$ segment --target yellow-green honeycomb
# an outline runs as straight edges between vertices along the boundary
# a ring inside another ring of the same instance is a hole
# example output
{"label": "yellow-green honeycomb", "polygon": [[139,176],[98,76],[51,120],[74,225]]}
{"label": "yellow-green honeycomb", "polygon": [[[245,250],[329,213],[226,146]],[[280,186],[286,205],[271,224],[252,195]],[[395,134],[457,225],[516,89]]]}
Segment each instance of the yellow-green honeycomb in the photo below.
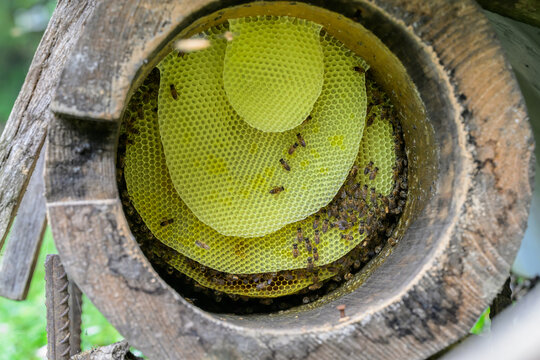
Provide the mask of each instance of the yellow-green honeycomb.
{"label": "yellow-green honeycomb", "polygon": [[[303,243],[298,245],[299,255],[295,259],[292,253],[292,244],[296,243],[297,227],[301,228],[304,237],[309,237],[319,253],[319,260],[314,264],[321,266],[338,259],[359,243],[365,236],[354,235],[354,239],[350,241],[341,238],[342,231],[336,226],[332,228],[330,224],[326,233],[322,232],[323,224],[326,217],[323,212],[319,212],[319,230],[320,244],[314,244],[314,235],[313,223],[317,215],[313,215],[302,221],[288,225],[278,231],[264,237],[251,239],[223,236],[197,219],[177,194],[168,173],[165,159],[160,142],[159,129],[155,109],[157,105],[157,84],[146,89],[143,95],[133,97],[132,102],[138,106],[129,105],[126,114],[128,122],[137,130],[130,135],[130,142],[127,146],[124,172],[129,193],[133,204],[152,233],[165,244],[194,260],[213,269],[224,272],[239,274],[260,273],[292,269],[306,268],[308,253]],[[393,183],[392,178],[392,166],[395,162],[391,124],[377,116],[373,124],[367,127],[360,148],[370,148],[376,150],[360,152],[355,163],[359,170],[356,179],[361,185],[366,184],[385,194],[389,192]],[[379,167],[379,172],[373,181],[363,174],[363,168],[369,161],[373,161],[375,167]],[[147,102],[139,102],[144,97]]]}
{"label": "yellow-green honeycomb", "polygon": [[[233,237],[260,237],[279,230],[286,231],[284,226],[304,219],[329,203],[341,186],[356,157],[365,122],[366,99],[364,73],[355,71],[355,67],[367,68],[364,62],[328,35],[321,37],[325,69],[323,89],[314,106],[311,119],[294,129],[280,133],[261,132],[248,125],[232,108],[222,86],[223,61],[227,44],[222,27],[214,27],[205,34],[211,42],[211,48],[181,56],[171,52],[159,65],[161,77],[158,105],[159,130],[164,150],[167,168],[177,193],[197,218],[214,229],[203,235],[207,240],[218,239],[217,232],[231,238],[222,240],[230,244],[236,241],[235,250],[241,260],[252,252],[250,239],[232,241]],[[188,231],[189,227],[184,223],[173,231],[167,231],[170,237],[158,236],[163,242],[171,244],[170,236],[178,237],[177,231]],[[298,134],[305,140],[306,147],[299,145],[291,156],[288,151],[294,143],[299,143]],[[161,206],[152,199],[151,213],[160,212]],[[288,246],[284,245],[267,250],[272,253],[278,251],[285,253]],[[271,194],[270,189],[283,186],[285,190],[278,194]],[[199,252],[202,262],[215,256]],[[291,167],[287,172],[279,162],[281,158]]]}
{"label": "yellow-green honeycomb", "polygon": [[[215,272],[205,267],[198,266],[182,255],[177,253],[167,255],[164,260],[170,265],[185,275],[191,278],[204,287],[230,294],[242,295],[252,297],[270,298],[283,296],[293,294],[313,284],[315,279],[314,275],[305,271],[291,271],[276,273],[253,275],[247,280],[238,278],[231,274],[227,274],[225,280],[220,276],[216,276]],[[327,268],[322,268],[317,271],[316,281],[321,282],[328,279],[336,274]]]}
{"label": "yellow-green honeycomb", "polygon": [[[366,117],[366,96],[363,71],[355,71],[356,66],[367,69],[366,64],[327,34],[320,36],[325,68],[323,89],[313,108],[310,119],[292,131],[280,133],[266,133],[254,129],[234,112],[225,93],[222,77],[225,48],[230,45],[223,35],[225,28],[216,27],[206,33],[212,44],[209,49],[180,56],[171,53],[159,66],[162,75],[147,78],[131,99],[124,115],[127,137],[123,172],[131,202],[152,234],[163,243],[174,249],[162,256],[163,260],[204,287],[230,294],[253,297],[276,297],[291,294],[335,275],[337,271],[332,263],[348,253],[366,238],[367,233],[359,234],[358,221],[366,218],[366,212],[349,211],[345,221],[355,224],[344,228],[333,213],[345,204],[344,199],[365,186],[376,189],[376,194],[387,195],[392,191],[395,179],[392,167],[396,161],[392,124],[385,117],[379,104],[371,106]],[[270,214],[276,219],[262,218],[263,227],[288,216],[307,200],[302,197],[283,197],[293,190],[308,197],[325,198],[319,207],[299,218],[277,226],[275,231],[256,237],[226,236],[209,226],[185,204],[182,191],[209,204],[202,204],[209,216],[240,221],[237,227],[246,230],[259,225],[253,212],[265,205],[264,198],[232,207],[223,205],[211,209],[224,198],[216,188],[227,194],[230,184],[249,184],[248,192],[258,188],[282,211]],[[308,252],[304,241],[297,243],[298,228],[318,252],[318,259],[312,261],[316,271],[307,271],[308,257],[314,258],[313,251]],[[291,156],[287,151],[297,140],[297,132],[305,139],[306,147],[298,146]],[[268,190],[281,181],[286,190],[273,196]],[[373,181],[364,172],[365,167],[379,168]],[[279,158],[285,159],[292,169],[289,173],[279,165]],[[190,182],[189,175],[181,173],[196,174],[202,183]],[[267,160],[270,150],[277,154],[274,164]],[[350,163],[341,169],[344,158],[352,151]],[[173,169],[183,182],[175,187]],[[235,277],[253,275],[253,281]],[[319,232],[319,243],[315,244],[315,231]],[[297,244],[298,254],[294,257],[293,244]],[[261,287],[261,278],[271,282]],[[322,172],[321,163],[329,166]],[[335,174],[343,170],[342,178]],[[250,211],[241,212],[246,205]],[[167,155],[167,138],[170,150]],[[272,146],[281,140],[279,147]]]}
{"label": "yellow-green honeycomb", "polygon": [[[361,143],[358,161],[358,166],[360,170],[357,178],[359,182],[375,188],[377,192],[385,196],[389,195],[394,185],[394,173],[392,169],[396,162],[396,155],[392,133],[393,133],[392,125],[389,121],[384,119],[381,112],[382,105],[375,105],[370,109],[370,113],[367,114],[367,123]],[[373,162],[372,168],[379,168],[376,178],[373,182],[369,180],[369,174],[364,175],[363,169],[367,167],[370,162]]]}
{"label": "yellow-green honeycomb", "polygon": [[223,83],[229,102],[241,118],[256,129],[268,132],[281,132],[295,128],[302,123],[311,112],[314,104],[321,92],[324,72],[323,57],[319,34],[322,26],[306,20],[282,16],[260,16],[229,20],[229,27],[234,39],[227,44],[223,70]]}

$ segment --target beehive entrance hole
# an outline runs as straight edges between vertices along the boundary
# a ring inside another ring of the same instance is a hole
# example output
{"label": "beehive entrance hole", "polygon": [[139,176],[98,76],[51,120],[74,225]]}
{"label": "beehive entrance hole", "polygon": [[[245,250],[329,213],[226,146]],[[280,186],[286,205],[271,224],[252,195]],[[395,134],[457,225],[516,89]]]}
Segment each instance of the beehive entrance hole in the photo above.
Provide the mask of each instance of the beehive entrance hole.
{"label": "beehive entrance hole", "polygon": [[[429,197],[430,188],[434,183],[436,170],[435,161],[435,146],[431,127],[427,122],[424,108],[417,91],[399,60],[371,33],[355,22],[335,12],[301,3],[277,3],[252,3],[224,9],[211,13],[212,8],[204,10],[210,15],[202,16],[180,31],[176,38],[187,38],[234,18],[263,15],[284,16],[291,16],[309,20],[322,25],[325,32],[335,37],[351,50],[365,59],[371,66],[367,78],[367,83],[378,96],[387,95],[395,110],[392,115],[403,127],[403,132],[398,135],[404,138],[407,147],[409,196],[402,218],[396,226],[397,237],[402,238],[407,228],[421,211]],[[265,313],[296,308],[289,314],[301,309],[306,310],[324,305],[359,288],[378,267],[384,264],[384,260],[393,251],[392,246],[386,244],[386,238],[373,242],[368,264],[365,260],[360,267],[350,267],[354,277],[346,281],[327,281],[322,288],[304,293],[290,295],[272,300],[268,298],[245,300],[228,296],[212,290],[201,290],[200,286],[194,286],[194,281],[174,270],[152,251],[157,246],[165,249],[165,245],[156,245],[150,232],[129,200],[124,179],[120,175],[119,182],[120,192],[126,214],[134,235],[160,275],[186,299],[205,310],[218,313]],[[360,15],[359,10],[339,4],[339,11],[352,17]],[[150,65],[154,65],[172,50],[170,45],[163,48]],[[125,155],[121,136],[118,157],[118,164],[124,162],[121,158]],[[377,245],[386,245],[383,250],[376,253],[373,250]],[[147,76],[143,76],[134,86],[134,91]],[[405,241],[398,243],[398,247],[408,246]],[[351,257],[358,256],[353,250]]]}

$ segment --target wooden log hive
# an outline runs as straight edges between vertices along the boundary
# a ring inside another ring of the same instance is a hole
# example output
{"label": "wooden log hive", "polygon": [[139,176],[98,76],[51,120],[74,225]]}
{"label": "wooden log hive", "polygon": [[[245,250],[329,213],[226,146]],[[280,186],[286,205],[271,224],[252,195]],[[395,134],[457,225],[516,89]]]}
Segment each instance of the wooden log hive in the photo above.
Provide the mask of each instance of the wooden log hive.
{"label": "wooden log hive", "polygon": [[[52,106],[55,116],[49,127],[46,163],[46,193],[49,222],[65,269],[90,299],[130,343],[152,359],[190,359],[207,358],[240,359],[318,359],[353,358],[364,359],[425,358],[463,336],[504,283],[525,229],[531,193],[533,140],[521,94],[490,26],[473,1],[434,0],[429,2],[404,0],[336,1],[246,3],[239,1],[119,1],[98,3],[65,65]],[[159,277],[136,243],[124,216],[115,179],[116,147],[120,117],[131,92],[170,49],[170,41],[177,36],[187,36],[232,17],[256,14],[290,15],[317,21],[370,64],[373,77],[392,99],[401,119],[409,164],[409,198],[400,227],[403,238],[395,248],[388,247],[339,292],[313,304],[281,313],[242,316],[207,313],[187,302]],[[337,305],[345,305],[346,321],[341,321]],[[355,25],[360,22],[370,33]]]}

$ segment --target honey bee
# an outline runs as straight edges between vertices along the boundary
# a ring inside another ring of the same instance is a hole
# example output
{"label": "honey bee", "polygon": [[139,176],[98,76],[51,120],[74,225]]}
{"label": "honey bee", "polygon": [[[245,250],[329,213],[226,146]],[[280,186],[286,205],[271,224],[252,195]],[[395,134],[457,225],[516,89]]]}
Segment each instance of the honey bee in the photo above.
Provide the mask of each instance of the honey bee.
{"label": "honey bee", "polygon": [[396,180],[398,179],[400,171],[398,167],[395,164],[393,167],[392,165],[393,175],[393,179]]}
{"label": "honey bee", "polygon": [[279,160],[279,161],[281,165],[286,171],[290,171],[291,170],[289,165],[283,158]]}
{"label": "honey bee", "polygon": [[345,238],[347,241],[353,241],[354,239],[353,235],[351,234],[347,234]]}
{"label": "honey bee", "polygon": [[407,198],[407,192],[403,190],[399,192],[399,194],[402,199],[403,199]]}
{"label": "honey bee", "polygon": [[353,276],[353,274],[352,273],[349,273],[345,274],[343,278],[345,278],[343,279],[347,281],[350,280]]}
{"label": "honey bee", "polygon": [[231,282],[234,281],[238,281],[239,279],[240,278],[236,275],[232,274],[227,274],[226,276],[227,280]]}
{"label": "honey bee", "polygon": [[306,237],[305,239],[304,237],[305,245],[306,249],[308,253],[311,253],[312,251],[312,246],[310,241],[308,237]]}
{"label": "honey bee", "polygon": [[320,289],[323,285],[323,283],[319,282],[317,282],[313,284],[308,287],[308,289],[312,291]]}
{"label": "honey bee", "polygon": [[407,190],[408,186],[408,184],[406,180],[405,179],[401,181],[400,182],[400,188],[404,190]]}
{"label": "honey bee", "polygon": [[345,220],[341,220],[337,222],[337,225],[340,230],[345,230],[349,228],[349,225],[347,221]]}
{"label": "honey bee", "polygon": [[358,73],[360,74],[364,74],[365,73],[365,69],[359,66],[355,66],[354,68],[353,66],[353,70]]}
{"label": "honey bee", "polygon": [[325,233],[328,231],[329,221],[328,219],[324,219],[322,227],[322,232]]}
{"label": "honey bee", "polygon": [[315,215],[315,218],[313,224],[313,229],[317,229],[319,225],[320,217],[319,215]]}
{"label": "honey bee", "polygon": [[174,84],[170,84],[170,89],[171,95],[174,100],[177,100],[178,98],[178,94]]}
{"label": "honey bee", "polygon": [[367,175],[371,170],[374,164],[373,161],[370,161],[367,165],[364,170],[364,175]]}
{"label": "honey bee", "polygon": [[173,223],[174,221],[174,219],[172,218],[170,219],[166,219],[160,222],[160,226],[164,227]]}
{"label": "honey bee", "polygon": [[277,186],[275,187],[270,190],[270,194],[278,194],[282,192],[283,190],[284,192],[284,187],[282,186]]}
{"label": "honey bee", "polygon": [[218,285],[221,286],[225,285],[225,280],[221,279],[222,278],[213,277],[212,279],[212,283],[213,282]]}
{"label": "honey bee", "polygon": [[397,206],[394,195],[392,194],[391,194],[387,196],[389,203],[389,209],[392,210]]}
{"label": "honey bee", "polygon": [[298,146],[298,143],[295,142],[289,149],[288,152],[289,155],[292,155]]}
{"label": "honey bee", "polygon": [[319,259],[318,249],[315,247],[313,247],[313,255],[314,261],[318,261]]}
{"label": "honey bee", "polygon": [[377,174],[379,170],[378,167],[375,167],[370,173],[369,177],[369,181],[370,179],[371,181],[375,179]]}
{"label": "honey bee", "polygon": [[362,193],[361,195],[363,200],[366,201],[368,191],[368,187],[367,184],[365,184],[362,189]]}
{"label": "honey bee", "polygon": [[311,114],[310,116],[309,114],[306,119],[301,123],[303,124],[309,122],[312,118]]}
{"label": "honey bee", "polygon": [[358,172],[358,170],[359,170],[357,165],[354,165],[351,170],[350,175],[351,177],[355,178]]}
{"label": "honey bee", "polygon": [[[320,239],[319,230],[315,230],[314,235],[314,243],[318,245],[320,243]],[[324,229],[324,224],[323,227]]]}
{"label": "honey bee", "polygon": [[370,200],[372,204],[376,204],[377,199],[376,190],[373,186],[370,190],[371,194],[370,192]]}
{"label": "honey bee", "polygon": [[266,282],[260,282],[262,283],[257,284],[256,289],[260,291],[263,290],[268,286]]}
{"label": "honey bee", "polygon": [[208,250],[211,248],[205,243],[201,241],[197,240],[195,242],[196,246],[197,246],[203,249]]}
{"label": "honey bee", "polygon": [[306,145],[305,141],[300,133],[299,132],[296,136],[299,144],[303,147],[306,147]]}
{"label": "honey bee", "polygon": [[295,242],[292,246],[293,248],[292,253],[294,258],[296,258],[300,255],[299,254],[298,248],[296,243]]}
{"label": "honey bee", "polygon": [[297,228],[297,240],[299,244],[302,240],[303,242],[303,233],[301,228],[299,228],[301,227]]}
{"label": "honey bee", "polygon": [[308,257],[307,260],[307,271],[309,272],[313,272],[314,268],[313,261],[312,262],[312,257]]}
{"label": "honey bee", "polygon": [[362,235],[364,234],[365,230],[365,222],[364,220],[360,220],[359,225],[359,234]]}

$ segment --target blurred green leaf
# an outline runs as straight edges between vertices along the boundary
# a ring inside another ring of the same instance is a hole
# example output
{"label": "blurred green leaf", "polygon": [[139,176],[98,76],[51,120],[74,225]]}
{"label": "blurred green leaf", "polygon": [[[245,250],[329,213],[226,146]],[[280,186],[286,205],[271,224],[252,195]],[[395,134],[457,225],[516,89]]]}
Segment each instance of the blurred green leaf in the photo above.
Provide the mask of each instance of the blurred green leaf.
{"label": "blurred green leaf", "polygon": [[491,320],[489,315],[490,313],[490,307],[488,307],[482,314],[474,326],[471,328],[470,333],[477,335],[481,335],[489,332],[491,328]]}

